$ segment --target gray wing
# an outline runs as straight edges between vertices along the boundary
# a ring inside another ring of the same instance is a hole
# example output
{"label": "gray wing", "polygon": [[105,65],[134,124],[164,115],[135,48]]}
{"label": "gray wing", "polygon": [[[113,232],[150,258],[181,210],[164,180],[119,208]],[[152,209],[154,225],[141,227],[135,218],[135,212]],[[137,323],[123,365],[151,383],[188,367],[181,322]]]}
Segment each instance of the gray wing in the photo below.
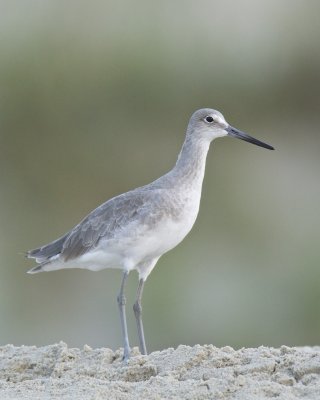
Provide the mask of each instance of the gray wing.
{"label": "gray wing", "polygon": [[146,224],[152,226],[160,219],[163,213],[164,203],[168,200],[161,189],[152,190],[142,187],[113,198],[109,200],[94,210],[69,232],[62,237],[44,246],[27,252],[27,257],[31,258],[35,258],[38,263],[47,264],[54,256],[61,255],[65,261],[73,259],[84,254],[97,246],[101,238],[110,239],[117,235],[120,230],[125,230],[129,223],[131,223],[139,219],[139,223]]}
{"label": "gray wing", "polygon": [[154,204],[154,195],[147,191],[139,190],[134,190],[111,199],[94,210],[71,231],[64,242],[61,253],[65,261],[73,259],[84,254],[93,248],[96,247],[102,237],[106,240],[116,236],[118,231],[126,228],[124,227],[138,218],[144,218],[153,213],[150,206],[150,196],[152,196],[152,204]]}

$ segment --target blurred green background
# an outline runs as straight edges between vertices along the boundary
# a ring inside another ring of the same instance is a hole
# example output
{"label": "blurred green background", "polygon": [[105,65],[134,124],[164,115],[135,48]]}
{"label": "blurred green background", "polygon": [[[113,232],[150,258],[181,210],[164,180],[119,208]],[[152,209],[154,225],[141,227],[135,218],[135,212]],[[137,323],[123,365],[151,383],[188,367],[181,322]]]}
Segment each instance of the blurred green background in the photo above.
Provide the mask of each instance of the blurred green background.
{"label": "blurred green background", "polygon": [[[30,275],[25,272],[35,264],[23,258],[23,251],[52,241],[79,222],[89,211],[112,196],[149,182],[168,171],[174,164],[181,145],[189,116],[196,108],[211,107],[220,110],[231,124],[274,146],[277,151],[271,152],[234,139],[218,139],[211,147],[208,158],[200,213],[194,229],[182,244],[161,258],[146,284],[143,301],[144,319],[147,342],[150,351],[180,344],[211,343],[218,346],[299,345],[320,344],[320,247],[320,134],[320,45],[319,2],[295,0],[247,1],[69,1],[7,1],[0,2],[0,164],[0,216],[0,343],[43,345],[63,340],[72,346],[106,346],[114,349],[122,345],[116,298],[122,273],[114,269],[95,272],[72,270]],[[132,346],[138,344],[132,310],[137,284],[137,274],[131,273],[127,288],[129,329]]]}

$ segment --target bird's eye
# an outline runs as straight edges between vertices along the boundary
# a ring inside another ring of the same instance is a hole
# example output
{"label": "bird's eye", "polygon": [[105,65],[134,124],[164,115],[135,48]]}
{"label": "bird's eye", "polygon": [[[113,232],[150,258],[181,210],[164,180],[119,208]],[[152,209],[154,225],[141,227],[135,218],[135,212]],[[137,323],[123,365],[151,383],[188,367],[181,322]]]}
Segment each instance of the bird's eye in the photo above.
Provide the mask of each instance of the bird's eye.
{"label": "bird's eye", "polygon": [[211,123],[215,120],[210,116],[207,116],[205,119],[206,122]]}

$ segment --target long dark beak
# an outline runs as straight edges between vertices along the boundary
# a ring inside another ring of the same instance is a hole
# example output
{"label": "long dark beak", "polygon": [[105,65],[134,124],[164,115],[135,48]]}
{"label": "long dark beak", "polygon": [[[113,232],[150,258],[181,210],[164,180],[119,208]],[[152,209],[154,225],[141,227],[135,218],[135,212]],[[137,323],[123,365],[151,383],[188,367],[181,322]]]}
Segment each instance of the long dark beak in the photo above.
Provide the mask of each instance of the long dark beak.
{"label": "long dark beak", "polygon": [[226,130],[228,133],[228,135],[233,137],[238,138],[245,141],[249,142],[258,146],[266,148],[270,150],[274,150],[275,149],[271,146],[254,138],[243,132],[229,125],[226,129]]}

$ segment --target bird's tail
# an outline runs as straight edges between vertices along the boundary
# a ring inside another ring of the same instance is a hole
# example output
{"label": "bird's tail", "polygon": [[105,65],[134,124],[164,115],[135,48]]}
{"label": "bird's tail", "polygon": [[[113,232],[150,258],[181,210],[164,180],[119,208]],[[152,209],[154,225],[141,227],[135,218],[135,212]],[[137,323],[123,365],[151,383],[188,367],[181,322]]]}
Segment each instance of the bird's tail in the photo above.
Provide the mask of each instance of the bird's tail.
{"label": "bird's tail", "polygon": [[45,262],[38,265],[27,271],[28,274],[34,274],[39,272],[43,272],[44,271],[43,267],[51,262],[49,261],[47,262]]}
{"label": "bird's tail", "polygon": [[63,248],[63,245],[67,236],[66,235],[42,247],[31,250],[26,253],[26,257],[29,258],[35,259],[38,265],[26,272],[32,274],[44,271],[44,267],[49,264],[53,261],[58,259]]}

